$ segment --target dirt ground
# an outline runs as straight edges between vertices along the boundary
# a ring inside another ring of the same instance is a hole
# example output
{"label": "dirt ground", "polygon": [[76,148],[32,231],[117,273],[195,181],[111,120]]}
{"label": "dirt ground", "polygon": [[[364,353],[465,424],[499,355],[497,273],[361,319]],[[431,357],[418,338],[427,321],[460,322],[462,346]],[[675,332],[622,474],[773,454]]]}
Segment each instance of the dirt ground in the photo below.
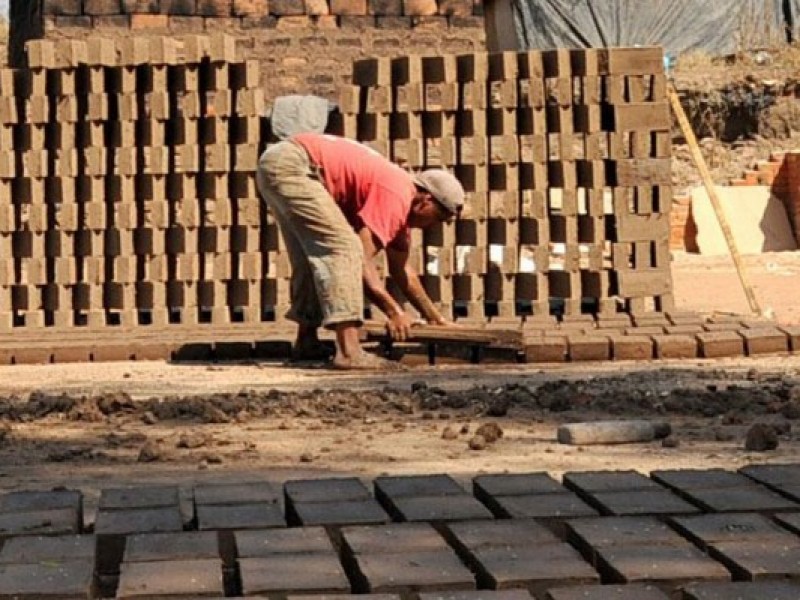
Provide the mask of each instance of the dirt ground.
{"label": "dirt ground", "polygon": [[[265,479],[279,482],[289,479],[350,474],[368,479],[379,475],[447,472],[465,481],[479,473],[547,471],[557,476],[575,470],[690,468],[737,468],[750,463],[800,461],[800,355],[737,360],[567,365],[499,365],[419,367],[398,375],[352,375],[316,369],[297,369],[275,363],[239,364],[170,364],[155,362],[0,367],[0,490],[78,487],[86,493],[89,516],[101,488],[173,482],[188,490],[194,483]],[[679,309],[743,312],[747,308],[734,271],[725,259],[677,255],[673,267]],[[603,418],[645,418],[669,421],[673,431],[667,442],[577,448],[556,443],[555,435],[559,423]],[[746,258],[761,303],[772,308],[782,322],[800,322],[794,291],[800,266],[800,252]],[[777,437],[778,448],[764,452],[747,451],[744,444],[747,432],[754,423],[768,423]],[[504,435],[483,449],[469,448],[479,425],[496,423]]]}

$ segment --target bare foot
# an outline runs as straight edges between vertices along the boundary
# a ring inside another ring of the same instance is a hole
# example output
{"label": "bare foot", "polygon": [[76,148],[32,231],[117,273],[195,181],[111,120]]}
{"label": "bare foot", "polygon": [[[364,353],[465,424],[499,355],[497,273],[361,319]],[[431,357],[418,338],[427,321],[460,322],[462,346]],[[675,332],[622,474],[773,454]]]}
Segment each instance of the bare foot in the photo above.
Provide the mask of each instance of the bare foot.
{"label": "bare foot", "polygon": [[333,349],[320,342],[309,344],[294,345],[291,352],[291,361],[296,362],[318,362],[322,361],[327,362],[333,357],[334,353]]}
{"label": "bare foot", "polygon": [[384,359],[369,353],[363,351],[354,357],[344,358],[339,357],[335,358],[332,364],[335,369],[344,370],[371,370],[394,371],[401,371],[406,370],[405,366],[399,363]]}

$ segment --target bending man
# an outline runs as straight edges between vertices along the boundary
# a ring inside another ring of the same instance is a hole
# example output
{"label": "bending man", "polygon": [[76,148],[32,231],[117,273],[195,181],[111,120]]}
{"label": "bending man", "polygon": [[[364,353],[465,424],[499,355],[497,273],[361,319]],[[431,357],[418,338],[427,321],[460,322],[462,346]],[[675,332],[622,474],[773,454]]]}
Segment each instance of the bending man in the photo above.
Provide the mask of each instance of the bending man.
{"label": "bending man", "polygon": [[416,272],[408,262],[410,237],[409,228],[423,228],[455,218],[464,204],[464,191],[457,179],[445,171],[432,169],[413,176],[365,146],[344,138],[313,133],[300,133],[271,147],[261,156],[258,172],[258,188],[275,216],[284,238],[292,267],[289,319],[296,321],[299,327],[293,354],[296,358],[321,358],[324,350],[316,333],[320,325],[336,331],[336,354],[333,366],[345,369],[382,368],[387,362],[362,350],[358,331],[363,319],[363,291],[389,317],[387,326],[394,340],[407,338],[413,320],[387,292],[372,261],[380,250],[386,251],[390,275],[411,303],[429,324],[448,325],[425,291]]}

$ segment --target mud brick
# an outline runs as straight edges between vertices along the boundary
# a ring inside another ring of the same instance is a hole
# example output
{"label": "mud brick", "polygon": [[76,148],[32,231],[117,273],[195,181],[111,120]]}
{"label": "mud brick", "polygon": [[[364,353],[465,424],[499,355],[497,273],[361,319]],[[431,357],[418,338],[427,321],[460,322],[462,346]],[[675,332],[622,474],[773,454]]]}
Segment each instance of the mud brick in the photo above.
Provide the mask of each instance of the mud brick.
{"label": "mud brick", "polygon": [[384,17],[401,16],[403,13],[403,5],[402,0],[368,0],[368,14],[375,15],[379,17]]}
{"label": "mud brick", "polygon": [[177,486],[154,486],[152,487],[105,489],[101,491],[98,507],[99,511],[122,510],[148,508],[170,507],[179,505],[179,492]]}
{"label": "mud brick", "polygon": [[776,464],[750,465],[739,469],[739,472],[754,480],[774,488],[779,488],[797,483],[800,479],[800,463],[794,464]]}
{"label": "mud brick", "polygon": [[120,0],[83,0],[83,14],[94,16],[107,15],[116,15],[120,14],[121,10]]}
{"label": "mud brick", "polygon": [[232,11],[233,16],[252,17],[257,17],[266,15],[268,11],[268,0],[233,0]]}
{"label": "mud brick", "polygon": [[800,352],[800,326],[781,326],[777,328],[786,335],[789,340],[789,345],[791,352],[796,353]]}
{"label": "mud brick", "polygon": [[299,528],[241,531],[234,533],[237,556],[241,558],[255,558],[281,554],[330,553],[334,551],[334,547],[323,526]]}
{"label": "mud brick", "polygon": [[211,484],[194,487],[194,501],[196,506],[203,505],[220,505],[266,503],[279,503],[279,493],[273,485],[267,482],[254,482],[252,483],[230,484]]}
{"label": "mud brick", "polygon": [[668,600],[669,596],[654,586],[643,584],[633,584],[624,586],[592,585],[557,588],[548,590],[545,600]]}
{"label": "mud brick", "polygon": [[515,548],[520,547],[538,547],[549,544],[560,544],[561,540],[550,531],[542,525],[532,520],[505,520],[477,521],[447,524],[445,535],[464,561],[474,570],[476,562],[474,551],[482,548],[495,547]]}
{"label": "mud brick", "polygon": [[711,544],[719,542],[769,540],[773,538],[779,539],[785,536],[787,532],[765,516],[753,513],[743,513],[739,514],[711,514],[692,516],[673,517],[669,520],[678,531],[704,550]]}
{"label": "mud brick", "polygon": [[587,493],[642,489],[654,489],[659,490],[663,488],[659,485],[644,475],[634,470],[624,471],[600,471],[568,472],[564,474],[563,479],[564,486],[579,493]]}
{"label": "mud brick", "polygon": [[649,326],[645,326],[635,325],[637,326],[629,327],[625,328],[625,334],[627,335],[646,336],[657,335],[661,335],[665,332],[664,326],[656,325]]}
{"label": "mud brick", "polygon": [[218,539],[214,532],[182,532],[180,533],[164,533],[133,535],[127,538],[123,558],[125,563],[138,562],[185,560],[219,559],[220,555]]}
{"label": "mud brick", "polygon": [[775,518],[778,523],[796,533],[796,534],[800,534],[800,513],[793,513],[791,514],[785,514],[775,515]]}
{"label": "mud brick", "polygon": [[418,595],[419,600],[531,600],[531,596],[526,590],[516,589],[508,590],[481,590],[454,592],[447,591],[422,593]]}
{"label": "mud brick", "polygon": [[67,535],[63,536],[29,536],[17,537],[6,540],[0,552],[0,564],[34,564],[42,562],[48,562],[68,560],[86,560],[94,564],[95,552],[95,537],[90,535]]}
{"label": "mud brick", "polygon": [[385,477],[379,477],[374,480],[375,497],[382,502],[386,502],[391,499],[418,496],[441,496],[462,495],[466,493],[464,488],[448,475],[440,474],[432,475]]}
{"label": "mud brick", "polygon": [[740,329],[739,334],[744,338],[746,350],[749,356],[762,354],[783,353],[789,351],[789,340],[786,334],[777,328],[773,327],[769,328],[765,327],[756,329]]}
{"label": "mud brick", "polygon": [[252,504],[218,505],[202,505],[196,507],[198,530],[225,530],[277,528],[286,526],[280,506],[273,503],[254,503]]}
{"label": "mud brick", "polygon": [[196,0],[197,4],[195,15],[207,17],[225,17],[231,15],[232,7],[232,0]]}
{"label": "mud brick", "polygon": [[616,491],[588,493],[584,498],[587,502],[598,508],[602,514],[623,516],[628,515],[655,515],[688,514],[700,512],[698,508],[666,489],[633,489]]}
{"label": "mud brick", "polygon": [[73,510],[79,517],[82,524],[83,498],[82,493],[76,490],[64,490],[62,491],[26,491],[10,492],[0,497],[0,513],[16,511],[41,511],[63,509]]}
{"label": "mud brick", "polygon": [[535,472],[533,473],[480,475],[473,479],[473,492],[476,498],[484,502],[495,496],[505,496],[565,492],[565,488],[546,472]]}
{"label": "mud brick", "polygon": [[160,4],[160,11],[162,14],[188,16],[194,16],[196,12],[196,0],[159,0]]}
{"label": "mud brick", "polygon": [[44,0],[42,9],[44,15],[54,15],[58,16],[69,15],[76,16],[81,15],[81,10],[82,0]]}
{"label": "mud brick", "polygon": [[656,357],[660,359],[678,359],[697,358],[698,342],[694,337],[687,335],[655,335],[653,338],[655,345],[655,349]]}
{"label": "mud brick", "polygon": [[787,532],[783,539],[773,538],[767,541],[739,541],[717,542],[711,545],[709,549],[710,555],[726,565],[733,574],[734,580],[753,581],[764,579],[777,579],[781,578],[796,579],[800,578],[800,545],[795,535]]}
{"label": "mud brick", "polygon": [[350,593],[350,584],[335,553],[316,553],[312,554],[278,554],[266,557],[239,559],[243,594],[247,596],[260,593],[273,595],[294,593],[333,594]]}
{"label": "mud brick", "polygon": [[180,560],[134,563],[123,563],[121,570],[116,598],[121,599],[153,598],[179,596],[208,596],[215,595],[224,596],[222,561],[205,558],[204,560]]}
{"label": "mud brick", "polygon": [[278,16],[286,16],[301,15],[305,14],[305,0],[269,0],[268,7],[271,14]]}
{"label": "mud brick", "polygon": [[339,525],[380,524],[390,521],[389,516],[373,498],[361,500],[349,500],[329,502],[301,502],[293,503],[291,513],[287,505],[287,521],[291,526],[301,525],[305,526],[322,525]]}
{"label": "mud brick", "polygon": [[767,512],[783,510],[799,510],[800,506],[795,502],[761,486],[752,484],[745,486],[735,487],[685,490],[683,495],[706,511],[711,512],[745,512],[754,511]]}
{"label": "mud brick", "polygon": [[704,358],[735,357],[744,355],[744,339],[738,334],[731,331],[714,332],[698,333],[696,336],[700,346],[700,356]]}
{"label": "mud brick", "polygon": [[653,471],[650,475],[653,480],[679,492],[686,489],[706,488],[739,487],[747,484],[751,481],[742,474],[716,468],[714,469],[693,469],[659,470]]}
{"label": "mud brick", "polygon": [[608,337],[596,335],[569,335],[567,339],[569,356],[572,361],[576,361],[609,360],[611,356],[611,346]]}
{"label": "mud brick", "polygon": [[689,335],[701,333],[704,331],[702,325],[698,324],[684,324],[682,325],[668,325],[664,327],[666,333],[671,334],[687,334]]}
{"label": "mud brick", "polygon": [[672,591],[681,585],[689,582],[711,580],[730,581],[730,573],[720,564],[687,542],[685,545],[656,545],[614,546],[598,549],[598,569],[607,583],[649,583],[656,584],[663,589]]}
{"label": "mud brick", "polygon": [[652,339],[646,336],[634,335],[617,335],[611,337],[612,354],[613,360],[649,360],[653,358],[654,350],[654,345]]}
{"label": "mud brick", "polygon": [[738,323],[706,323],[702,325],[704,330],[710,332],[732,332],[736,333],[741,327]]}
{"label": "mud brick", "polygon": [[415,552],[416,551],[449,551],[449,546],[442,536],[428,523],[401,523],[379,526],[357,527],[342,528],[343,549],[350,557],[365,554]]}
{"label": "mud brick", "polygon": [[734,598],[738,600],[795,600],[800,597],[800,582],[765,581],[763,582],[701,583],[692,583],[683,588],[683,600],[730,600]]}
{"label": "mud brick", "polygon": [[598,512],[572,492],[529,495],[509,496],[501,496],[495,497],[496,506],[492,508],[497,517],[517,519],[537,519],[547,526],[557,534],[564,531],[563,520],[571,518],[598,516]]}
{"label": "mud brick", "polygon": [[437,496],[422,496],[390,498],[385,505],[390,514],[397,520],[404,521],[447,521],[492,518],[492,513],[479,501],[470,495],[461,495]]}
{"label": "mud brick", "polygon": [[183,530],[183,520],[178,506],[132,510],[98,511],[94,530],[97,537],[98,572],[102,574],[112,574],[116,573],[123,554],[126,536],[131,534],[176,532]]}
{"label": "mud brick", "polygon": [[29,598],[40,600],[83,600],[96,597],[96,586],[93,561],[85,559],[49,562],[31,564],[16,564],[0,565],[0,600],[16,600]]}
{"label": "mud brick", "polygon": [[356,478],[333,478],[331,479],[303,480],[287,481],[284,486],[284,493],[287,506],[291,503],[297,502],[301,503],[356,500],[363,500],[371,498],[370,492],[364,483]]}
{"label": "mud brick", "polygon": [[475,580],[472,574],[460,561],[452,550],[445,551],[406,552],[395,554],[358,555],[351,575],[354,593],[405,593],[444,590],[475,590]]}
{"label": "mud brick", "polygon": [[538,363],[565,362],[567,357],[567,340],[563,337],[546,337],[538,340],[531,338],[525,340],[524,355],[525,362],[530,363]]}
{"label": "mud brick", "polygon": [[675,531],[655,517],[607,517],[609,518],[579,519],[571,520],[566,523],[567,533],[567,540],[575,547],[593,564],[597,567],[597,549],[620,545],[654,545],[669,544],[678,545],[685,544],[685,540]]}
{"label": "mud brick", "polygon": [[574,548],[564,543],[525,548],[495,547],[482,548],[475,551],[476,567],[476,577],[479,587],[491,589],[504,589],[512,587],[526,587],[536,597],[540,597],[549,588],[559,584],[588,584],[601,582],[599,575],[580,555]]}
{"label": "mud brick", "polygon": [[[336,594],[314,595],[304,595],[292,594],[287,596],[287,600],[352,600],[352,594]],[[390,594],[364,594],[359,597],[365,600],[401,600],[400,595]],[[266,600],[265,596],[262,600]],[[259,597],[256,600],[263,598]]]}
{"label": "mud brick", "polygon": [[44,510],[4,512],[0,514],[0,539],[20,535],[63,535],[81,533],[80,515],[73,509],[68,508]]}

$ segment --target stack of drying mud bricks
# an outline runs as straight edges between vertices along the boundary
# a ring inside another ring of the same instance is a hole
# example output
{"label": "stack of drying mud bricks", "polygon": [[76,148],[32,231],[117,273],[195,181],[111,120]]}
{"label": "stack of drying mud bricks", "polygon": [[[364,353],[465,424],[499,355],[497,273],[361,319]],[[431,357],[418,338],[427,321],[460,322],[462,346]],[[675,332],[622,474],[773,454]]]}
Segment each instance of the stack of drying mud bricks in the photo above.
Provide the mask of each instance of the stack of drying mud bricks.
{"label": "stack of drying mud bricks", "polygon": [[649,476],[633,471],[566,472],[560,482],[544,472],[479,475],[471,481],[471,491],[447,474],[378,477],[371,487],[356,478],[289,480],[281,489],[266,481],[202,485],[182,490],[175,486],[102,489],[93,527],[84,520],[80,491],[13,492],[0,497],[0,599],[116,599],[285,598],[291,600],[356,595],[367,600],[580,600],[725,600],[796,600],[800,595],[800,511],[800,464],[750,465],[736,472],[719,469],[654,471]]}
{"label": "stack of drying mud bricks", "polygon": [[522,315],[549,316],[553,299],[562,302],[566,316],[589,312],[606,315],[623,311],[633,314],[669,310],[673,303],[669,262],[669,210],[671,202],[670,119],[661,49],[562,50],[363,60],[354,65],[353,86],[343,88],[341,132],[365,142],[409,169],[444,167],[458,175],[469,195],[461,220],[417,237],[423,251],[412,258],[424,276],[426,287],[445,312],[476,320],[519,320]]}
{"label": "stack of drying mud bricks", "polygon": [[270,232],[254,186],[264,104],[258,63],[237,61],[234,38],[188,36],[179,38],[33,42],[28,45],[30,69],[0,72],[0,329],[124,325],[245,321],[261,319],[262,247],[260,232]]}

